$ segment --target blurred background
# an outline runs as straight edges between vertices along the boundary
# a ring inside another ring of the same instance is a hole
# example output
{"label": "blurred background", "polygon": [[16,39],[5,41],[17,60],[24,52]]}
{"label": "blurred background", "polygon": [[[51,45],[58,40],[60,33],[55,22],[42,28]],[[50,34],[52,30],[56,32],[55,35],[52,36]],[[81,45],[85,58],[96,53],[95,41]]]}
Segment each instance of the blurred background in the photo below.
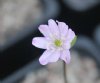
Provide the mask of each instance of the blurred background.
{"label": "blurred background", "polygon": [[67,74],[68,83],[100,83],[100,1],[98,0],[0,0],[0,83],[56,83],[54,82],[60,83],[64,83],[63,78],[63,73],[62,62],[60,61],[45,66],[41,66],[38,61],[39,56],[43,53],[44,50],[39,49],[32,46],[32,38],[35,37],[40,36],[44,36],[39,32],[38,27],[41,24],[47,24],[48,19],[52,19],[62,21],[68,24],[70,28],[76,32],[76,35],[78,35],[78,39],[75,45],[71,50],[71,55],[72,59],[70,64],[67,65],[67,70],[66,74]]}

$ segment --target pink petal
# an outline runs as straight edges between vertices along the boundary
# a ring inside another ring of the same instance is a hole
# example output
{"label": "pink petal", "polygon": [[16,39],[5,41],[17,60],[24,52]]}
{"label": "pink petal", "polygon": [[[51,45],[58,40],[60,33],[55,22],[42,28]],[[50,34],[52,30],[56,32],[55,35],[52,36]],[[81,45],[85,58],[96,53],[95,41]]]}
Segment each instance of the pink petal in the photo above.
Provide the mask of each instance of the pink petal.
{"label": "pink petal", "polygon": [[46,50],[39,59],[39,62],[43,65],[45,65],[51,62],[55,62],[59,59],[60,55],[60,52],[58,51],[50,50]]}
{"label": "pink petal", "polygon": [[70,51],[68,50],[63,50],[61,53],[60,59],[64,60],[68,65],[70,62],[71,57],[70,56]]}
{"label": "pink petal", "polygon": [[56,38],[59,38],[60,34],[59,36],[59,29],[55,21],[51,19],[48,21],[49,28],[55,38],[56,35]]}
{"label": "pink petal", "polygon": [[46,49],[47,49],[48,42],[46,38],[42,37],[35,37],[34,39],[33,37],[32,43],[33,45],[39,48]]}
{"label": "pink petal", "polygon": [[39,27],[39,31],[46,37],[50,37],[51,33],[49,29],[48,25],[40,25]]}
{"label": "pink petal", "polygon": [[56,21],[58,22],[58,26],[60,31],[61,37],[65,37],[67,35],[68,31],[68,24],[67,26],[64,22],[60,22]]}
{"label": "pink petal", "polygon": [[64,41],[63,48],[67,50],[69,50],[71,47],[71,45],[69,41]]}
{"label": "pink petal", "polygon": [[75,35],[75,33],[70,29],[69,28],[67,37],[70,42],[74,39]]}

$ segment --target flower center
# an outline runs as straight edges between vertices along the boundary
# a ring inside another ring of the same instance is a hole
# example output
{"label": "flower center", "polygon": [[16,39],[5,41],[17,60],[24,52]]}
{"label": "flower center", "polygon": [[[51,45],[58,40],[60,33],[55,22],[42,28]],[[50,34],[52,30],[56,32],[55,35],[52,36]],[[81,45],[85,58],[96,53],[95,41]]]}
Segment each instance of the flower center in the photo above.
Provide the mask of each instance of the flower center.
{"label": "flower center", "polygon": [[62,44],[61,40],[55,40],[54,42],[55,46],[60,47]]}

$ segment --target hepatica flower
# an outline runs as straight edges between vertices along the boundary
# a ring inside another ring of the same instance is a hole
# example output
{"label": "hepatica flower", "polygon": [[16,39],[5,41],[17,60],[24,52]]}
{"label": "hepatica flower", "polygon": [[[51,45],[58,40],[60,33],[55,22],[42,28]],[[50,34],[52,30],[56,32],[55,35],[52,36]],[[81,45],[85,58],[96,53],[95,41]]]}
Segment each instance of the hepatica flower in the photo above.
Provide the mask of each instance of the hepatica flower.
{"label": "hepatica flower", "polygon": [[76,37],[74,32],[69,28],[68,29],[68,24],[67,26],[64,22],[60,22],[56,21],[55,23],[55,21],[51,19],[48,21],[48,25],[40,25],[39,27],[39,31],[45,36],[43,37],[37,37],[33,38],[32,43],[34,46],[42,49],[46,49],[42,55],[40,56],[39,61],[42,65],[45,65],[49,63],[58,61],[59,59],[64,60],[67,64],[69,63],[71,58],[70,55],[70,51],[69,51],[70,49],[74,44],[76,40]]}

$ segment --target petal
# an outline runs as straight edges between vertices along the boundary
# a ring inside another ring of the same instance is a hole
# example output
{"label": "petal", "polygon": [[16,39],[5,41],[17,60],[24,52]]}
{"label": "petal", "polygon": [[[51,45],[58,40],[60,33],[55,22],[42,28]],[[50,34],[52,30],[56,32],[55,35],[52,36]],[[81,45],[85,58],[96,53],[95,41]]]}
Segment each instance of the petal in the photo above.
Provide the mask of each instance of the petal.
{"label": "petal", "polygon": [[63,48],[67,50],[69,50],[71,47],[71,45],[69,41],[65,41],[63,45]]}
{"label": "petal", "polygon": [[51,62],[55,62],[59,59],[60,55],[60,52],[58,51],[50,50],[46,50],[39,59],[39,62],[43,65],[45,65]]}
{"label": "petal", "polygon": [[33,45],[39,48],[46,49],[47,49],[48,42],[46,38],[44,37],[35,37],[34,39],[33,37],[32,43]]}
{"label": "petal", "polygon": [[48,21],[49,28],[52,33],[54,37],[59,38],[59,29],[55,21],[51,19]]}
{"label": "petal", "polygon": [[39,31],[46,37],[50,37],[51,33],[49,29],[48,25],[40,25],[39,27]]}
{"label": "petal", "polygon": [[70,55],[70,51],[68,50],[63,50],[61,53],[60,59],[64,60],[67,64],[70,63],[70,59],[71,59]]}
{"label": "petal", "polygon": [[67,35],[68,31],[68,25],[67,25],[63,22],[58,22],[57,20],[59,29],[61,36],[61,37],[65,37]]}
{"label": "petal", "polygon": [[58,60],[60,57],[60,51],[57,51],[57,50],[53,52],[50,56],[49,58],[48,56],[48,61],[50,62],[54,62],[58,61]]}
{"label": "petal", "polygon": [[69,28],[67,37],[68,39],[67,40],[71,42],[74,38],[75,37],[75,33],[70,29]]}

